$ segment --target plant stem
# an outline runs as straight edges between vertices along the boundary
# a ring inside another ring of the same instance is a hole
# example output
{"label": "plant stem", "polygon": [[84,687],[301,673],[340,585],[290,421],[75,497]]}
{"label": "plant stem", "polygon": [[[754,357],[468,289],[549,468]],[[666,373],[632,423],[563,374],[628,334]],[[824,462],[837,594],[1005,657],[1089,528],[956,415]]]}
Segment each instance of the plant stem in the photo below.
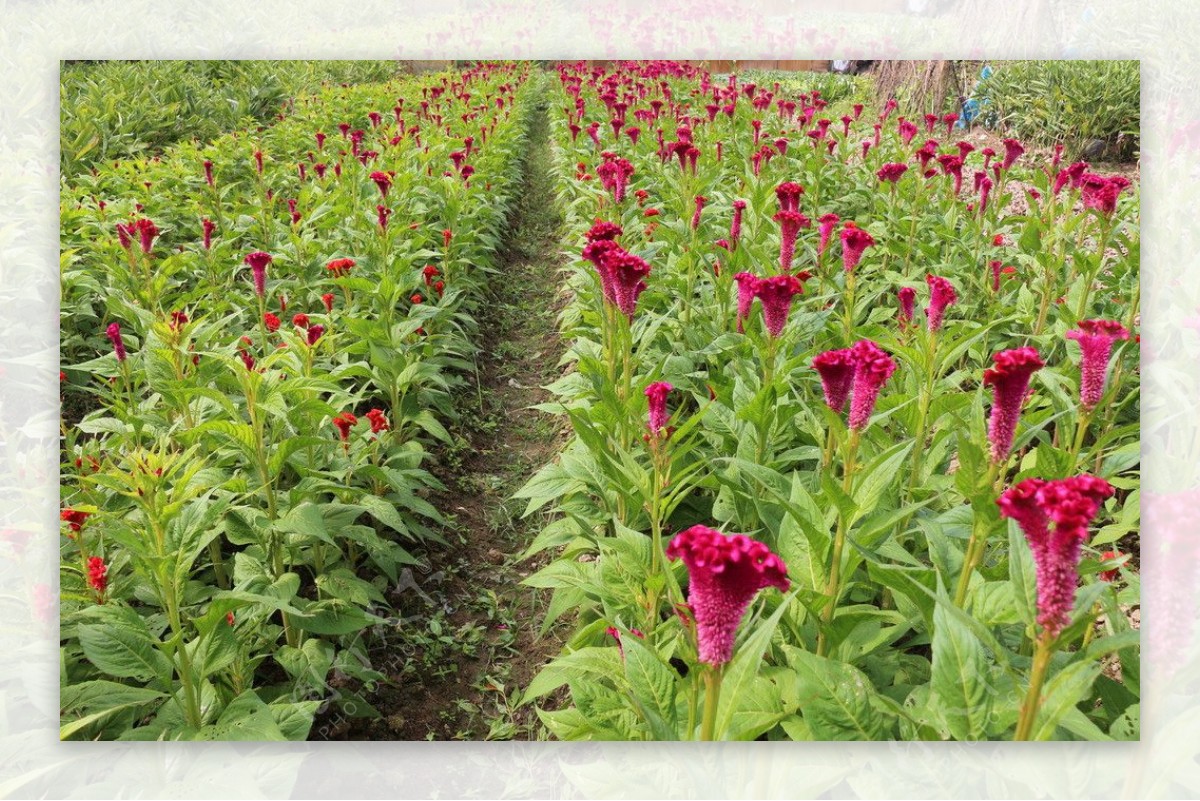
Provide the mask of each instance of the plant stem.
{"label": "plant stem", "polygon": [[722,678],[722,667],[706,667],[703,674],[703,678],[705,685],[705,696],[702,721],[701,736],[701,741],[712,741],[714,732]]}
{"label": "plant stem", "polygon": [[[971,575],[981,561],[986,548],[986,540],[989,526],[985,518],[976,512],[973,527],[964,557],[964,561],[955,595],[955,605],[961,608],[965,600],[970,581]],[[997,481],[1000,466],[994,462],[989,465],[987,477],[987,487],[994,489],[993,484]]]}
{"label": "plant stem", "polygon": [[[828,602],[821,615],[822,619],[818,637],[817,656],[825,656],[828,648],[827,629],[831,623],[841,588],[841,563],[848,526],[845,517],[839,514],[838,526],[835,537],[829,574],[824,593],[828,598]],[[858,429],[852,429],[847,444],[847,454],[844,466],[842,489],[846,494],[850,494],[860,435]]]}
{"label": "plant stem", "polygon": [[1013,741],[1028,741],[1041,704],[1041,691],[1053,651],[1051,638],[1045,631],[1037,642],[1037,646],[1033,659],[1029,688],[1021,707],[1019,719]]}

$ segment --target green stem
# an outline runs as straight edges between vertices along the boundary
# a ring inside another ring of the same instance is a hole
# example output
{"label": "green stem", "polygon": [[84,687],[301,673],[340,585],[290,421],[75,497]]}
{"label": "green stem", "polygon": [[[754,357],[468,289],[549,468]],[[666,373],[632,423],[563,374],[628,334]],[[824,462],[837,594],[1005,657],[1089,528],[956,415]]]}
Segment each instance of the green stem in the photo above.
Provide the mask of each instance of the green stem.
{"label": "green stem", "polygon": [[1051,638],[1045,631],[1037,643],[1037,647],[1034,655],[1028,691],[1021,707],[1019,719],[1013,741],[1028,741],[1041,704],[1041,691],[1053,651]]}
{"label": "green stem", "polygon": [[702,721],[701,736],[701,741],[712,741],[714,732],[722,678],[722,669],[718,667],[706,667],[703,674],[703,678],[705,685],[705,696]]}
{"label": "green stem", "polygon": [[[969,586],[971,575],[981,561],[986,548],[986,540],[989,527],[986,519],[981,515],[976,513],[972,530],[964,557],[964,561],[955,595],[955,605],[961,608],[964,603]],[[987,477],[987,486],[992,488],[1000,472],[1000,466],[994,462],[989,465]]]}
{"label": "green stem", "polygon": [[[845,516],[839,515],[838,526],[835,537],[829,574],[824,593],[828,599],[827,605],[822,611],[822,620],[818,636],[817,656],[826,656],[828,645],[827,632],[832,620],[841,588],[841,563],[847,531],[847,522]],[[852,486],[860,435],[858,429],[852,429],[847,444],[847,455],[844,465],[842,488],[846,494],[850,494]]]}

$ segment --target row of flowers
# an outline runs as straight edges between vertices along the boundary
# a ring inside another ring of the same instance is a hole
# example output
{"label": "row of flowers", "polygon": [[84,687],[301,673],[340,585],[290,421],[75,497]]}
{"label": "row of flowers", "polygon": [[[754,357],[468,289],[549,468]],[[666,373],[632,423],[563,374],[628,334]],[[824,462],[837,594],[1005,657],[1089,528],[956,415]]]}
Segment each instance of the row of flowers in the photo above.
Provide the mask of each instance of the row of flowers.
{"label": "row of flowers", "polygon": [[[576,636],[529,690],[531,699],[564,682],[571,687],[572,709],[541,712],[551,729],[563,737],[838,737],[1045,738],[1068,733],[1039,704],[1050,666],[1083,661],[1101,609],[1109,636],[1127,632],[1121,604],[1137,603],[1136,574],[1122,570],[1122,588],[1095,582],[1077,605],[1082,555],[1108,575],[1127,559],[1089,531],[1096,518],[1131,519],[1119,502],[1136,488],[1136,362],[1124,346],[1137,322],[1136,190],[1124,179],[1061,163],[1057,150],[1040,163],[1017,140],[1005,140],[1003,156],[955,136],[955,117],[924,116],[927,134],[943,123],[943,140],[913,145],[919,129],[888,102],[874,118],[857,105],[835,123],[819,92],[786,97],[779,88],[721,81],[696,68],[653,64],[560,68],[558,179],[583,247],[574,280],[578,311],[564,317],[583,380],[560,385],[578,438],[521,492],[533,508],[552,502],[564,513],[532,549],[567,543],[564,553],[529,583],[553,590],[552,619],[567,603],[583,608]],[[574,667],[604,647],[596,632],[634,628],[679,695],[651,706],[635,687],[629,642],[601,678]],[[983,674],[957,676],[940,662],[951,639]],[[1120,729],[1129,704],[1097,707],[1093,723]],[[1029,550],[1015,553],[998,533],[1005,518],[1016,521]],[[754,596],[765,587],[779,588],[748,627],[741,625]],[[915,274],[924,276],[925,322],[917,327]],[[1027,643],[1011,656],[986,652],[1013,635]],[[979,689],[1002,676],[1014,688],[1001,700]],[[997,597],[1010,597],[1019,619],[988,609]],[[810,709],[778,688],[797,681]],[[597,714],[601,696],[629,717]],[[885,624],[898,634],[862,646]],[[822,703],[823,685],[850,696]],[[645,552],[632,545],[637,530],[649,533]],[[974,193],[965,191],[963,173],[974,168]],[[1035,577],[1016,582],[1028,558]],[[738,686],[721,690],[726,675],[738,675]],[[674,416],[665,404],[681,388]],[[1096,692],[1086,681],[1076,701]],[[963,629],[963,611],[980,627]]]}

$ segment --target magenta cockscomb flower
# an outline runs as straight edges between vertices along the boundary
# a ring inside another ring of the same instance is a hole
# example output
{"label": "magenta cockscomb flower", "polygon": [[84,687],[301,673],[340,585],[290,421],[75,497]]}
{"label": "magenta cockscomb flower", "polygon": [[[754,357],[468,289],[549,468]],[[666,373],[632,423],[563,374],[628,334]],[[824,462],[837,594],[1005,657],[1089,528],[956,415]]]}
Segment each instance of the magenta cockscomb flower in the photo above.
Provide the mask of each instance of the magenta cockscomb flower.
{"label": "magenta cockscomb flower", "polygon": [[1023,532],[1032,552],[1036,568],[1038,621],[1050,636],[1056,636],[1069,623],[1079,579],[1078,568],[1081,545],[1088,539],[1088,528],[1104,500],[1114,495],[1114,489],[1107,481],[1090,475],[1082,475],[1048,482],[1037,478],[1026,479],[1003,493],[997,501],[1002,516],[1015,520]]}
{"label": "magenta cockscomb flower", "polygon": [[265,279],[267,266],[273,261],[273,257],[268,253],[260,251],[256,251],[249,254],[244,258],[244,262],[249,265],[252,271],[255,290],[256,294],[260,297],[265,297]]}
{"label": "magenta cockscomb flower", "polygon": [[907,120],[901,120],[898,124],[898,133],[904,145],[908,146],[919,131],[916,125]]}
{"label": "magenta cockscomb flower", "polygon": [[779,337],[786,323],[794,296],[803,292],[802,280],[810,276],[803,272],[797,275],[786,274],[758,279],[755,292],[762,305],[764,322],[769,334],[773,337]]}
{"label": "magenta cockscomb flower", "polygon": [[106,335],[112,343],[115,355],[119,363],[126,360],[127,355],[123,340],[119,323],[113,322],[108,325],[106,329]]}
{"label": "magenta cockscomb flower", "polygon": [[822,255],[827,247],[833,231],[841,220],[836,213],[828,213],[819,217],[819,235],[818,256]]}
{"label": "magenta cockscomb flower", "polygon": [[847,222],[840,234],[843,250],[843,264],[845,272],[851,272],[857,267],[866,248],[875,245],[875,240],[868,232],[860,228],[853,222]]}
{"label": "magenta cockscomb flower", "polygon": [[880,181],[890,183],[894,185],[903,175],[908,169],[907,165],[900,163],[886,163],[875,173]]}
{"label": "magenta cockscomb flower", "polygon": [[698,194],[694,199],[695,207],[693,217],[691,221],[691,226],[692,230],[697,230],[700,223],[702,212],[707,202],[707,197]]}
{"label": "magenta cockscomb flower", "polygon": [[775,190],[779,205],[781,211],[798,211],[800,197],[804,194],[804,190],[802,186],[794,182],[789,181],[780,184]]}
{"label": "magenta cockscomb flower", "polygon": [[1073,163],[1067,167],[1060,170],[1056,176],[1052,191],[1054,195],[1058,195],[1062,189],[1069,184],[1071,188],[1078,188],[1081,180],[1090,165],[1086,162],[1081,161]]}
{"label": "magenta cockscomb flower", "polygon": [[747,272],[739,272],[733,276],[738,288],[737,307],[737,325],[739,333],[744,331],[744,321],[748,318],[757,290],[760,279],[756,276]]}
{"label": "magenta cockscomb flower", "polygon": [[999,291],[1002,271],[1002,262],[999,260],[989,260],[989,267],[992,278],[992,289],[994,292]]}
{"label": "magenta cockscomb flower", "polygon": [[930,290],[930,301],[925,310],[927,321],[927,327],[930,332],[935,332],[940,329],[945,310],[948,306],[953,305],[957,302],[957,296],[953,286],[947,279],[929,274],[925,277]]}
{"label": "magenta cockscomb flower", "polygon": [[213,172],[213,163],[210,159],[203,162],[203,167],[206,183],[211,187],[215,187]]}
{"label": "magenta cockscomb flower", "polygon": [[140,218],[134,225],[138,233],[140,246],[144,254],[151,254],[154,239],[160,234],[159,230],[154,222],[147,218]]}
{"label": "magenta cockscomb flower", "polygon": [[384,200],[386,200],[389,191],[392,184],[392,180],[388,173],[381,171],[375,171],[369,174],[370,179],[374,182],[381,193]]}
{"label": "magenta cockscomb flower", "polygon": [[1032,374],[1045,365],[1037,351],[1029,346],[1000,352],[993,357],[994,366],[983,373],[983,385],[993,387],[994,396],[988,431],[991,458],[994,463],[1003,463],[1010,454],[1021,410]]}
{"label": "magenta cockscomb flower", "polygon": [[779,210],[772,219],[780,224],[780,266],[782,271],[786,272],[790,270],[793,260],[796,240],[800,229],[811,227],[811,221],[804,215],[795,209]]}
{"label": "magenta cockscomb flower", "polygon": [[605,253],[603,263],[609,273],[615,305],[628,319],[632,320],[638,297],[647,287],[644,279],[650,274],[651,267],[645,260],[618,247]]}
{"label": "magenta cockscomb flower", "polygon": [[850,349],[854,364],[854,373],[850,413],[848,419],[850,429],[861,430],[867,426],[874,409],[878,395],[883,385],[896,370],[896,364],[877,344],[869,340],[860,340]]}
{"label": "magenta cockscomb flower", "polygon": [[765,545],[742,535],[727,535],[702,525],[696,525],[677,534],[668,545],[665,553],[669,559],[682,559],[689,573],[688,603],[695,617],[700,661],[711,666],[721,666],[731,661],[737,628],[751,601],[760,590],[773,586],[785,593],[790,587],[786,564]]}
{"label": "magenta cockscomb flower", "polygon": [[644,393],[648,400],[648,427],[652,435],[658,436],[666,425],[669,416],[666,407],[666,400],[673,387],[670,383],[660,381],[652,383],[646,388]]}
{"label": "magenta cockscomb flower", "polygon": [[741,199],[737,199],[733,201],[733,215],[731,225],[730,236],[731,250],[736,250],[741,236],[741,231],[743,214],[747,204],[745,200]]}
{"label": "magenta cockscomb flower", "polygon": [[814,357],[812,364],[820,375],[825,401],[829,408],[840,414],[844,408],[852,388],[855,371],[855,362],[851,348],[825,351]]}
{"label": "magenta cockscomb flower", "polygon": [[897,294],[900,308],[898,318],[902,328],[906,328],[912,321],[914,316],[914,308],[916,292],[912,287],[902,287]]}
{"label": "magenta cockscomb flower", "polygon": [[1109,178],[1089,173],[1081,175],[1079,183],[1085,208],[1095,209],[1105,216],[1111,216],[1115,210],[1117,201],[1121,191],[1128,183],[1121,183],[1127,180],[1121,178],[1121,182],[1115,181],[1113,176]]}
{"label": "magenta cockscomb flower", "polygon": [[1077,341],[1080,345],[1081,360],[1080,399],[1085,409],[1090,411],[1098,405],[1103,395],[1108,364],[1114,340],[1127,340],[1130,335],[1127,329],[1118,321],[1093,319],[1080,321],[1077,329],[1070,330],[1065,334],[1066,338]]}
{"label": "magenta cockscomb flower", "polygon": [[1001,169],[1007,169],[1011,167],[1019,157],[1025,153],[1025,149],[1022,143],[1014,138],[1007,138],[1003,140],[1005,152],[1001,165]]}
{"label": "magenta cockscomb flower", "polygon": [[216,229],[216,224],[207,218],[202,218],[202,243],[205,250],[210,250],[212,243],[212,235]]}

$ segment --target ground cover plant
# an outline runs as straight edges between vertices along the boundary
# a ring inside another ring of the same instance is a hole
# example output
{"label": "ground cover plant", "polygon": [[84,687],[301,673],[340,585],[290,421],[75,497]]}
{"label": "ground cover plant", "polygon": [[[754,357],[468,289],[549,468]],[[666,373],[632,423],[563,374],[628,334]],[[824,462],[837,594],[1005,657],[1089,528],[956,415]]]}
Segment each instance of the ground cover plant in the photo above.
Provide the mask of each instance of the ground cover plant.
{"label": "ground cover plant", "polygon": [[438,539],[442,513],[424,497],[437,483],[424,464],[455,413],[448,395],[472,371],[475,296],[491,269],[525,149],[532,87],[528,64],[483,64],[458,72],[328,89],[295,99],[283,120],[201,142],[180,143],[153,159],[120,162],[77,175],[62,185],[62,735],[64,739],[304,739],[335,674],[368,684],[381,678],[363,654],[367,627],[395,628],[385,591],[414,560],[412,546]]}
{"label": "ground cover plant", "polygon": [[531,512],[550,506],[560,513],[528,549],[556,557],[526,582],[553,593],[546,623],[574,614],[575,632],[562,653],[528,687],[525,701],[537,704],[566,688],[570,701],[540,713],[551,733],[563,739],[1137,739],[1139,640],[1128,613],[1137,603],[1138,461],[1138,187],[1061,156],[1035,163],[1018,138],[978,150],[955,130],[955,114],[898,118],[894,105],[833,107],[816,91],[793,92],[672,62],[561,66],[552,108],[557,182],[568,225],[565,279],[575,294],[560,318],[574,369],[552,387],[558,399],[542,408],[565,416],[574,434],[566,449],[519,492]]}

